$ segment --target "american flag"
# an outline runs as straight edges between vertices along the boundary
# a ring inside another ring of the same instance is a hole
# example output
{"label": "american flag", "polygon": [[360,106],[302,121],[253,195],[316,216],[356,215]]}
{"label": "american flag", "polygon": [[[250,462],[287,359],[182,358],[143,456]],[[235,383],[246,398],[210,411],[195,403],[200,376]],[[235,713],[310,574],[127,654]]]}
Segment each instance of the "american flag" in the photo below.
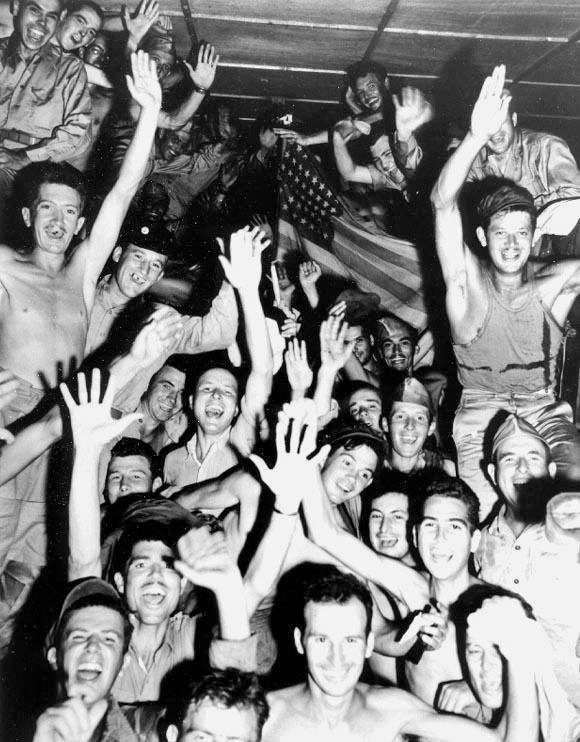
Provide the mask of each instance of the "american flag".
{"label": "american flag", "polygon": [[427,313],[424,300],[422,276],[418,251],[413,243],[372,230],[357,217],[331,188],[318,163],[308,150],[293,141],[286,141],[279,169],[280,192],[278,228],[278,258],[283,259],[288,251],[299,250],[318,263],[323,271],[337,274],[354,280],[362,290],[378,294],[383,308],[410,323],[422,334],[418,352],[423,363],[430,362],[432,355],[432,337],[427,328]]}

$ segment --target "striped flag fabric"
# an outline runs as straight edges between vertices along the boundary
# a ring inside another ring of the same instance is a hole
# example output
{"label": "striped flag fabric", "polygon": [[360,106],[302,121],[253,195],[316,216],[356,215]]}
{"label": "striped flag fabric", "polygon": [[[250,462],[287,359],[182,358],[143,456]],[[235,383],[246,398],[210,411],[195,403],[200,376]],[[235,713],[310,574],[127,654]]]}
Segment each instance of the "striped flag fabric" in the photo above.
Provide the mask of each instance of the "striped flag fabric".
{"label": "striped flag fabric", "polygon": [[322,270],[354,280],[362,290],[378,294],[383,308],[411,324],[421,333],[427,333],[421,342],[421,355],[430,355],[428,348],[432,345],[427,327],[427,312],[424,300],[423,283],[418,250],[411,242],[369,229],[332,190],[315,158],[304,148],[293,141],[286,141],[279,170],[280,191],[278,225],[278,258],[282,260],[288,251],[298,250],[319,264]]}

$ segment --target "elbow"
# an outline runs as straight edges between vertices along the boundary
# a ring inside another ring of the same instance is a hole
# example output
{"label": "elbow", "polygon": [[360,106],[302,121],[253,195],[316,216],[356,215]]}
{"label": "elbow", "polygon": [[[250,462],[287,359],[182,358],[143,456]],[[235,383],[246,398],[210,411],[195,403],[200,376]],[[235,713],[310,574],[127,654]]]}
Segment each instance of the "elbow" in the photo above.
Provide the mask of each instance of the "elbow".
{"label": "elbow", "polygon": [[440,191],[439,186],[438,180],[433,187],[431,191],[430,198],[431,205],[434,210],[439,210],[443,208],[444,204]]}

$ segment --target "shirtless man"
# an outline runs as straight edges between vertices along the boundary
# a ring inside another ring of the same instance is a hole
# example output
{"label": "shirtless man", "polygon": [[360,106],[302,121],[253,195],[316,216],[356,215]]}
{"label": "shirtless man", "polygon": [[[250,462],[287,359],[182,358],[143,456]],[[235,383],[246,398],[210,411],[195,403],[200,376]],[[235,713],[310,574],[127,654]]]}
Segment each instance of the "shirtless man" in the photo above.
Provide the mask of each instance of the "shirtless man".
{"label": "shirtless man", "polygon": [[[410,734],[433,739],[463,742],[468,740],[524,740],[533,728],[529,720],[521,717],[534,715],[528,714],[510,698],[507,711],[509,718],[505,736],[463,718],[439,714],[417,698],[400,689],[371,686],[358,682],[366,659],[372,651],[373,637],[371,630],[372,602],[367,589],[354,577],[329,569],[329,574],[315,581],[306,588],[303,604],[303,624],[293,630],[297,651],[305,656],[308,675],[305,683],[270,693],[267,698],[270,705],[270,716],[264,728],[262,742],[324,742],[338,739],[342,742],[393,742],[402,734]],[[522,657],[509,672],[514,672],[519,703],[524,704],[533,691],[533,678],[528,678]]]}
{"label": "shirtless man", "polygon": [[437,250],[446,286],[446,305],[457,362],[459,379],[464,388],[454,424],[454,437],[457,449],[459,474],[475,491],[481,502],[481,518],[488,514],[497,497],[482,468],[484,436],[493,417],[502,409],[517,414],[532,424],[549,445],[561,478],[573,481],[579,479],[580,446],[569,405],[554,396],[556,364],[563,334],[561,329],[580,288],[580,261],[566,260],[539,270],[529,280],[525,280],[536,220],[533,196],[521,186],[507,182],[482,199],[478,206],[480,225],[477,229],[478,240],[488,253],[488,261],[479,258],[465,246],[458,198],[471,166],[480,151],[499,129],[508,109],[510,98],[503,95],[505,67],[501,64],[484,83],[473,110],[470,129],[443,169],[431,195],[435,213]]}
{"label": "shirtless man", "polygon": [[[99,275],[115,244],[120,227],[142,176],[155,131],[161,96],[154,65],[143,52],[132,57],[132,78],[126,78],[133,98],[141,108],[139,123],[117,181],[102,205],[91,232],[73,251],[68,251],[72,241],[84,226],[82,176],[71,166],[48,163],[39,166],[31,180],[27,201],[22,210],[23,220],[31,232],[31,252],[18,252],[0,245],[0,366],[10,370],[20,381],[17,397],[2,413],[3,424],[8,424],[28,413],[42,399],[41,378],[50,388],[56,385],[59,366],[65,369],[83,358],[89,317]],[[44,560],[44,471],[36,470],[38,461],[0,491],[0,567],[6,553],[21,540],[20,526],[29,532],[22,547],[18,549],[15,558],[42,564]]]}

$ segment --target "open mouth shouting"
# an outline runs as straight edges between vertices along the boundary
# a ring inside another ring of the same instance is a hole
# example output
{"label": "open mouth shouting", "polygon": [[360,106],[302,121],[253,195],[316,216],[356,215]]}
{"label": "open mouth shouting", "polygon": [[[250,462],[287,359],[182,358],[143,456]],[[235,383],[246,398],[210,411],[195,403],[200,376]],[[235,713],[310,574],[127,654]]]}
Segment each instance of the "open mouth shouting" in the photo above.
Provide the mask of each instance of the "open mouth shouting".
{"label": "open mouth shouting", "polygon": [[142,594],[143,603],[149,608],[153,609],[162,605],[166,596],[166,591],[159,585],[152,585],[144,588]]}
{"label": "open mouth shouting", "polygon": [[103,671],[103,666],[101,661],[97,660],[87,660],[79,663],[76,674],[77,680],[83,683],[90,683],[96,681],[101,675]]}

